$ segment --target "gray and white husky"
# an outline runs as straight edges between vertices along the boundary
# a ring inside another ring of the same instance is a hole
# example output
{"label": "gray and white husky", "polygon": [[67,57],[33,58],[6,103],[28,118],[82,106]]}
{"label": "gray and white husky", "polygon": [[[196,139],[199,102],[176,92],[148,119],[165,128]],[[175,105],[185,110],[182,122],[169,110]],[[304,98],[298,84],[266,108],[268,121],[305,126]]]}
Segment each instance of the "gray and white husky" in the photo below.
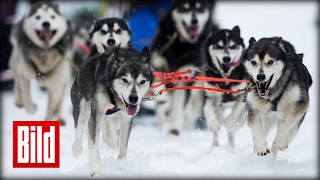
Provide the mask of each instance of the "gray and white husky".
{"label": "gray and white husky", "polygon": [[[206,46],[207,64],[206,77],[224,78],[242,80],[248,79],[245,67],[241,64],[241,60],[245,47],[240,31],[239,26],[236,26],[231,29],[219,29],[213,28],[212,32],[209,38]],[[234,136],[235,130],[241,127],[245,121],[245,108],[244,93],[240,92],[239,94],[221,93],[210,91],[206,91],[204,110],[204,114],[206,118],[208,128],[213,134],[213,147],[218,146],[218,133],[220,128],[220,124],[224,119],[223,114],[228,107],[231,111],[225,119],[225,123],[224,124],[228,132],[229,145],[234,148]],[[247,86],[247,83],[229,82],[205,82],[203,86],[210,88],[220,88],[230,90],[234,90],[241,89]]]}
{"label": "gray and white husky", "polygon": [[10,38],[13,48],[9,63],[10,70],[12,70],[14,75],[14,84],[15,104],[19,107],[25,107],[28,113],[34,113],[38,107],[33,103],[32,103],[30,91],[30,80],[35,78],[38,83],[47,88],[49,96],[48,101],[48,109],[45,119],[50,120],[56,118],[60,120],[61,125],[65,124],[65,120],[62,116],[61,111],[63,103],[63,97],[67,86],[71,80],[71,69],[68,61],[72,60],[73,48],[73,37],[70,22],[59,9],[58,5],[47,2],[39,2],[32,5],[29,11],[17,25],[12,30]]}
{"label": "gray and white husky", "polygon": [[77,157],[82,153],[82,142],[83,130],[88,124],[89,144],[89,162],[91,175],[101,174],[99,150],[99,142],[100,128],[103,133],[103,139],[112,149],[116,149],[119,142],[119,149],[120,153],[117,159],[126,158],[127,154],[127,147],[130,133],[132,126],[133,117],[138,113],[141,101],[147,92],[153,79],[153,71],[150,65],[150,53],[148,47],[144,48],[141,53],[133,49],[117,47],[100,54],[98,53],[88,59],[86,63],[80,70],[71,88],[71,99],[73,106],[74,127],[76,128],[75,139],[74,143],[72,147],[74,156]]}
{"label": "gray and white husky", "polygon": [[[158,25],[156,34],[151,46],[152,58],[152,65],[156,71],[165,72],[172,72],[183,71],[189,68],[194,69],[204,66],[205,54],[204,48],[211,30],[212,22],[212,12],[213,8],[212,1],[198,0],[174,0],[167,11],[161,18]],[[185,116],[190,116],[193,112],[192,108],[199,108],[200,106],[196,105],[202,97],[198,95],[198,91],[196,90],[191,92],[191,97],[187,98],[187,91],[175,91],[171,93],[165,93],[157,97],[156,113],[160,130],[162,129],[166,121],[167,102],[170,102],[170,95],[171,99],[170,121],[171,121],[170,133],[178,136],[183,126]],[[167,88],[164,86],[160,86],[153,90],[154,94],[158,93],[159,90]],[[176,86],[187,85],[178,83]],[[193,73],[193,75],[198,75],[198,73]],[[190,106],[191,111],[187,110]]]}
{"label": "gray and white husky", "polygon": [[306,67],[302,62],[303,54],[296,54],[293,45],[279,37],[261,38],[258,42],[252,37],[249,41],[249,46],[245,51],[243,61],[247,71],[252,78],[252,82],[255,86],[252,92],[248,92],[246,98],[248,115],[247,116],[248,124],[252,131],[254,146],[254,152],[261,156],[267,155],[270,151],[266,138],[267,134],[273,126],[277,126],[276,134],[271,147],[271,151],[276,157],[278,150],[282,151],[286,150],[296,135],[300,126],[303,121],[309,105],[309,89],[312,84],[312,79]]}
{"label": "gray and white husky", "polygon": [[132,33],[130,28],[128,24],[125,19],[121,18],[113,17],[111,18],[105,18],[98,20],[95,21],[92,26],[90,30],[91,51],[89,57],[90,57],[96,53],[101,53],[107,50],[112,49],[118,46],[126,48],[133,48],[132,44],[131,43]]}

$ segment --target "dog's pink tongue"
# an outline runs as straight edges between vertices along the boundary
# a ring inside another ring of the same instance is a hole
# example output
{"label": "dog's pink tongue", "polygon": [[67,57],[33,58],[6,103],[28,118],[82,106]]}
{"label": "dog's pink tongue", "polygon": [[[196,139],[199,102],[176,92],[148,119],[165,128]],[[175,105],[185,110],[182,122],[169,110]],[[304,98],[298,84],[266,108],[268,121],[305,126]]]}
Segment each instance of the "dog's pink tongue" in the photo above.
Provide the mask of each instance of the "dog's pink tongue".
{"label": "dog's pink tongue", "polygon": [[198,36],[197,28],[195,27],[189,27],[188,30],[189,36],[192,38],[197,38]]}
{"label": "dog's pink tongue", "polygon": [[40,34],[40,38],[46,42],[49,42],[51,39],[53,35],[53,34],[49,29],[45,29],[41,31]]}
{"label": "dog's pink tongue", "polygon": [[134,105],[128,104],[127,113],[128,115],[133,116],[136,114],[137,110],[137,105]]}

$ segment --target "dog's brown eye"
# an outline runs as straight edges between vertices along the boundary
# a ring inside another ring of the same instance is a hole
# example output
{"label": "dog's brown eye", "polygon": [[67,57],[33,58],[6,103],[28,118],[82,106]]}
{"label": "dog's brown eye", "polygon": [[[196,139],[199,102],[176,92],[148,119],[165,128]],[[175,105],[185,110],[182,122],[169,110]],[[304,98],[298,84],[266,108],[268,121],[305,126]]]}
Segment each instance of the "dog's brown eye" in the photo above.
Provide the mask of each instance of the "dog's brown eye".
{"label": "dog's brown eye", "polygon": [[40,16],[36,16],[36,19],[39,20],[40,18]]}
{"label": "dog's brown eye", "polygon": [[271,61],[268,62],[268,65],[271,65],[275,62],[271,60]]}
{"label": "dog's brown eye", "polygon": [[236,49],[236,45],[231,45],[233,46],[229,46],[230,49]]}
{"label": "dog's brown eye", "polygon": [[119,34],[123,31],[121,29],[117,29],[115,32],[117,34]]}
{"label": "dog's brown eye", "polygon": [[128,82],[125,78],[121,80],[123,80],[123,82],[127,83]]}
{"label": "dog's brown eye", "polygon": [[254,61],[251,61],[252,66],[253,65],[254,65],[258,64]]}
{"label": "dog's brown eye", "polygon": [[102,35],[104,35],[108,33],[104,30],[102,30],[100,31]]}
{"label": "dog's brown eye", "polygon": [[143,80],[139,83],[141,84],[145,84],[145,82],[147,81]]}
{"label": "dog's brown eye", "polygon": [[52,15],[51,18],[54,19],[55,19],[55,16]]}
{"label": "dog's brown eye", "polygon": [[223,46],[221,46],[217,44],[215,46],[216,49],[223,49]]}

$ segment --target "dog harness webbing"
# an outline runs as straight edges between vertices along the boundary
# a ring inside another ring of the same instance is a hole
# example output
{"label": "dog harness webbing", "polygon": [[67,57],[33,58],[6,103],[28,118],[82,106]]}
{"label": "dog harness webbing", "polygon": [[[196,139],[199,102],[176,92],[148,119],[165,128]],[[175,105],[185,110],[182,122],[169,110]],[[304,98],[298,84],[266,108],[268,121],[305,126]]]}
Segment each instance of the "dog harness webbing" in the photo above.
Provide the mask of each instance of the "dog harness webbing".
{"label": "dog harness webbing", "polygon": [[104,114],[107,115],[111,115],[119,111],[120,111],[120,107],[119,109],[116,105],[116,101],[115,103],[114,97],[110,89],[108,89],[108,93],[111,103],[115,106],[111,109],[107,109],[106,113]]}

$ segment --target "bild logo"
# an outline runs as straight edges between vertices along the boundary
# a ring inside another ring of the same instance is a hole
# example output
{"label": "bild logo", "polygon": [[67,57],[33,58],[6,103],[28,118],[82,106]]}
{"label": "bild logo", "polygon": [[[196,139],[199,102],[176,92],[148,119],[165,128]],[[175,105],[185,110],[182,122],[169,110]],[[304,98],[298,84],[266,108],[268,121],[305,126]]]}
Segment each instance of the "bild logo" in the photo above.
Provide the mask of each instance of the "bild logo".
{"label": "bild logo", "polygon": [[60,168],[60,125],[59,121],[13,121],[13,168]]}

